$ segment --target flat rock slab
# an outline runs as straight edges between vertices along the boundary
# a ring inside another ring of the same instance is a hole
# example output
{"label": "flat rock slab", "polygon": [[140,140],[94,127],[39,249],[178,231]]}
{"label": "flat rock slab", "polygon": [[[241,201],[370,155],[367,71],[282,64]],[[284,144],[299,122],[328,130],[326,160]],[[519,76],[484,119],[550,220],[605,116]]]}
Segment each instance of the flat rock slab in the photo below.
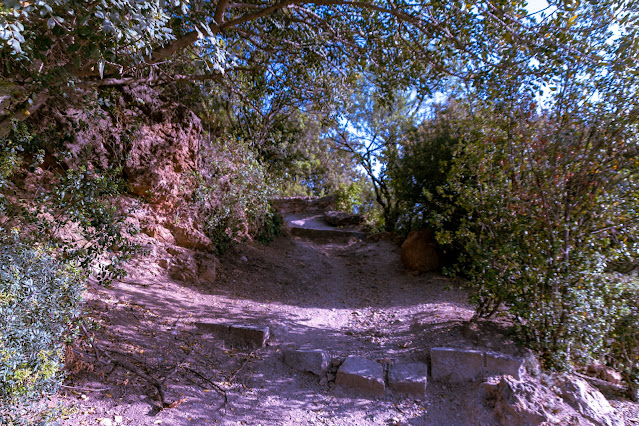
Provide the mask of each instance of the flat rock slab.
{"label": "flat rock slab", "polygon": [[484,353],[482,351],[452,348],[432,348],[430,353],[431,355],[431,374],[433,379],[454,382],[470,381],[482,374]]}
{"label": "flat rock slab", "polygon": [[513,357],[505,354],[490,352],[485,352],[484,369],[483,375],[508,375],[512,376],[517,380],[521,380],[522,376],[525,372],[524,361],[523,359]]}
{"label": "flat rock slab", "polygon": [[313,349],[311,350],[286,350],[283,354],[283,359],[284,363],[295,370],[312,373],[319,376],[323,375],[328,369],[330,360],[326,352],[318,349]]}
{"label": "flat rock slab", "polygon": [[223,338],[227,338],[229,334],[230,330],[230,324],[218,323],[200,322],[196,322],[195,326],[204,333],[210,333],[215,334]]}
{"label": "flat rock slab", "polygon": [[337,373],[335,383],[338,385],[354,389],[366,393],[377,395],[383,395],[385,391],[384,373],[382,365],[377,362],[354,356],[349,356],[341,365]]}
{"label": "flat rock slab", "polygon": [[388,374],[388,386],[392,391],[417,397],[423,398],[425,394],[427,382],[427,365],[423,363],[410,363],[406,364],[399,364],[390,366]]}
{"label": "flat rock slab", "polygon": [[207,322],[196,322],[195,326],[204,333],[209,333],[214,334],[222,338],[230,344],[240,346],[255,348],[260,348],[265,346],[270,336],[270,331],[268,326],[256,326],[240,324],[231,324]]}
{"label": "flat rock slab", "polygon": [[453,348],[431,348],[431,375],[434,380],[442,381],[457,382],[470,381],[480,377],[495,375],[508,375],[513,376],[516,380],[520,380],[524,370],[524,360],[499,353],[476,350]]}
{"label": "flat rock slab", "polygon": [[269,327],[265,326],[254,326],[238,324],[230,325],[229,332],[229,338],[233,344],[253,348],[260,348],[265,346],[267,341],[269,338]]}

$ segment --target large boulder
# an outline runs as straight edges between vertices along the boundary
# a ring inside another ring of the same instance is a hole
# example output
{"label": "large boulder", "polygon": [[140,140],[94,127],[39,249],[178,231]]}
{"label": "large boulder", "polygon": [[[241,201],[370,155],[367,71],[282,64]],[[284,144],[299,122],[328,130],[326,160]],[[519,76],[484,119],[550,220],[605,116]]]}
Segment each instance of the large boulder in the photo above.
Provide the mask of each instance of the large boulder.
{"label": "large boulder", "polygon": [[405,269],[409,271],[420,272],[424,272],[433,271],[439,268],[439,257],[436,248],[436,244],[432,230],[427,229],[418,232],[412,231],[402,245],[400,257]]}
{"label": "large boulder", "polygon": [[202,232],[197,229],[192,221],[183,221],[185,222],[172,223],[168,225],[171,229],[176,245],[193,250],[204,251],[213,251],[215,247],[211,240]]}
{"label": "large boulder", "polygon": [[595,425],[608,426],[623,426],[624,422],[617,414],[614,409],[599,390],[596,389],[584,380],[573,376],[564,376],[559,381],[559,387],[561,391],[561,395],[568,404],[584,417]]}
{"label": "large boulder", "polygon": [[171,256],[163,262],[168,272],[170,278],[180,281],[196,283],[203,282],[214,282],[216,278],[218,260],[214,255],[206,253],[198,253],[194,251],[178,247],[168,247],[167,251]]}
{"label": "large boulder", "polygon": [[530,425],[553,424],[584,424],[579,422],[578,415],[555,394],[540,383],[535,381],[519,381],[509,375],[497,378],[493,378],[482,384],[482,388],[486,392],[488,403],[494,407],[495,413],[500,422],[505,425]]}

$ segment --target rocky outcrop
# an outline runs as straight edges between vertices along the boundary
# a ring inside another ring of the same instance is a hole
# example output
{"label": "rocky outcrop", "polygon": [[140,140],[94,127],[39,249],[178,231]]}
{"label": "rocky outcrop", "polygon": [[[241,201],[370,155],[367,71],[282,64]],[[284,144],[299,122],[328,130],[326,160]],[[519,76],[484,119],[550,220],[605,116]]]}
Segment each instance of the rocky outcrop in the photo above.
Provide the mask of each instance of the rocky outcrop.
{"label": "rocky outcrop", "polygon": [[170,224],[170,225],[174,239],[176,245],[189,249],[203,251],[213,251],[215,247],[211,240],[202,232],[197,229],[192,221],[187,221]]}
{"label": "rocky outcrop", "polygon": [[622,383],[622,377],[620,373],[609,367],[598,363],[594,363],[587,367],[587,373],[592,376],[599,378],[608,382],[612,384],[618,385]]}
{"label": "rocky outcrop", "polygon": [[579,424],[577,414],[565,404],[562,399],[540,383],[535,381],[519,381],[510,376],[504,376],[487,381],[481,385],[486,394],[488,404],[494,407],[495,413],[500,422],[505,425],[529,425],[552,424]]}
{"label": "rocky outcrop", "polygon": [[148,224],[141,228],[142,232],[160,242],[170,244],[175,244],[175,238],[170,230],[161,225],[156,223]]}
{"label": "rocky outcrop", "polygon": [[202,131],[200,119],[188,108],[176,103],[159,103],[160,96],[148,87],[125,88],[125,97],[133,101],[128,110],[131,114],[137,112],[149,118],[149,122],[139,128],[132,142],[123,168],[131,191],[153,203],[176,199],[181,197],[192,172],[196,171],[196,165]]}
{"label": "rocky outcrop", "polygon": [[402,244],[400,257],[405,269],[409,271],[420,272],[424,272],[433,271],[439,268],[439,257],[436,248],[436,244],[432,230],[423,230],[418,232],[412,231],[404,243]]}
{"label": "rocky outcrop", "polygon": [[106,91],[100,94],[79,92],[78,97],[96,96],[93,102],[94,108],[70,108],[59,111],[54,105],[44,108],[39,114],[39,125],[43,130],[52,127],[74,136],[65,145],[65,155],[56,159],[69,168],[76,169],[81,166],[106,170],[120,166],[129,191],[151,203],[163,203],[176,204],[188,189],[193,172],[197,171],[197,159],[201,148],[202,128],[200,119],[184,105],[166,99],[154,88],[146,86],[125,86],[118,90]]}
{"label": "rocky outcrop", "polygon": [[573,376],[564,376],[559,379],[559,387],[561,395],[566,402],[580,414],[589,421],[596,425],[609,426],[623,426],[624,422],[616,413],[613,408],[600,391],[596,389],[584,380]]}
{"label": "rocky outcrop", "polygon": [[488,404],[493,406],[498,419],[504,424],[524,424],[528,425],[551,424],[595,425],[600,426],[623,426],[624,422],[601,393],[583,380],[573,376],[566,375],[552,380],[550,384],[546,386],[538,381],[531,378],[521,381],[510,376],[492,377],[481,385],[486,394]]}
{"label": "rocky outcrop", "polygon": [[201,253],[178,247],[169,247],[166,251],[173,256],[164,260],[163,263],[168,272],[170,278],[180,281],[191,282],[214,282],[216,278],[217,267],[218,263],[217,259],[213,254]]}

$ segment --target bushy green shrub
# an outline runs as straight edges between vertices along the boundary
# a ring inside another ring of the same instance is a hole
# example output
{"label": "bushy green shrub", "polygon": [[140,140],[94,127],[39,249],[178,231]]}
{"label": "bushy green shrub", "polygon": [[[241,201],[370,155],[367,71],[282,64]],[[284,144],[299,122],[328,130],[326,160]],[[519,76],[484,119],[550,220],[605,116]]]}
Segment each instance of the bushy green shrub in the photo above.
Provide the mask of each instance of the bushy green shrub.
{"label": "bushy green shrub", "polygon": [[255,239],[263,243],[268,243],[277,237],[282,235],[282,227],[284,223],[283,217],[281,215],[271,204],[265,216],[255,237]]}
{"label": "bushy green shrub", "polygon": [[16,229],[10,234],[0,229],[0,424],[24,424],[44,422],[52,412],[38,404],[38,399],[47,393],[53,392],[61,381],[61,372],[64,344],[72,339],[75,334],[74,321],[78,319],[80,302],[85,286],[79,269],[72,264],[57,260],[42,246],[32,246],[22,242]]}
{"label": "bushy green shrub", "polygon": [[39,166],[43,156],[38,139],[23,125],[16,125],[7,137],[0,141],[0,424],[46,424],[57,416],[58,410],[39,402],[42,396],[55,390],[62,379],[63,348],[74,339],[76,321],[80,319],[80,303],[86,280],[92,273],[104,283],[123,274],[119,264],[138,249],[127,237],[134,231],[128,227],[123,216],[112,202],[120,190],[116,172],[99,174],[82,168],[57,175],[52,190],[35,196],[26,193],[28,200],[18,198],[11,180],[19,181],[26,168]]}
{"label": "bushy green shrub", "polygon": [[607,360],[610,365],[622,372],[630,387],[631,397],[637,402],[639,402],[639,335],[638,331],[639,321],[639,284],[635,281],[627,283],[620,296],[622,308],[617,317],[611,333],[607,336],[607,340],[611,343],[610,348],[607,354]]}
{"label": "bushy green shrub", "polygon": [[263,165],[259,162],[255,153],[245,144],[240,141],[220,141],[211,142],[203,154],[201,172],[195,175],[195,189],[193,193],[193,201],[204,224],[204,231],[216,246],[219,252],[223,252],[234,241],[246,240],[256,235],[270,221],[274,218],[269,199],[273,192],[273,188]]}
{"label": "bushy green shrub", "polygon": [[[595,358],[606,360],[631,375],[636,374],[636,329],[639,325],[636,314],[637,289],[630,278],[610,271],[609,265],[620,259],[636,258],[639,247],[635,242],[639,220],[639,163],[635,160],[638,148],[634,134],[620,131],[612,117],[599,116],[597,121],[579,114],[556,120],[546,113],[536,113],[533,105],[522,102],[506,112],[475,108],[472,115],[459,111],[448,132],[456,137],[441,139],[442,131],[427,134],[418,147],[411,147],[403,154],[417,158],[403,160],[404,165],[435,160],[439,162],[437,170],[432,164],[417,174],[418,167],[406,168],[405,182],[414,182],[405,186],[411,191],[424,180],[433,179],[437,185],[425,183],[423,192],[407,191],[413,201],[411,214],[423,214],[422,221],[435,228],[438,243],[458,254],[455,264],[447,271],[468,280],[478,317],[490,316],[505,306],[515,323],[521,340],[539,353],[546,366],[568,370],[574,362],[586,363]],[[433,153],[443,140],[451,157],[442,159]],[[434,129],[447,122],[434,123]],[[633,356],[620,356],[625,351]]]}
{"label": "bushy green shrub", "polygon": [[[607,140],[608,136],[591,128],[587,123],[574,122],[568,127],[558,128],[543,117],[529,123],[522,117],[514,137],[492,130],[466,146],[453,165],[449,182],[458,207],[469,214],[459,222],[459,227],[450,237],[462,246],[464,274],[468,276],[476,290],[475,298],[480,316],[492,313],[503,302],[517,320],[521,335],[529,345],[540,352],[549,366],[565,368],[573,361],[606,354],[605,337],[611,330],[622,309],[618,295],[623,291],[617,278],[606,270],[607,265],[621,256],[628,255],[634,248],[627,238],[636,230],[635,195],[638,188],[635,164],[619,152],[615,153],[611,148],[622,141]],[[465,178],[470,175],[477,179],[471,183]],[[583,135],[591,135],[590,140],[582,140]]]}
{"label": "bushy green shrub", "polygon": [[[389,164],[390,183],[397,199],[398,211],[397,231],[406,236],[411,230],[419,230],[430,226],[434,216],[450,204],[451,193],[443,194],[444,189],[442,185],[446,182],[454,152],[458,150],[464,131],[472,127],[467,124],[470,118],[467,106],[450,100],[447,104],[433,106],[432,119],[424,122],[407,134],[396,162]],[[455,224],[445,222],[439,216],[440,226],[446,229],[455,229]]]}
{"label": "bushy green shrub", "polygon": [[122,190],[123,182],[118,178],[119,170],[100,173],[82,167],[77,170],[67,170],[65,174],[58,177],[58,182],[51,191],[36,199],[36,215],[31,217],[31,221],[36,224],[40,235],[36,240],[46,234],[50,245],[56,248],[64,259],[77,261],[79,266],[88,274],[93,274],[102,284],[109,284],[112,279],[121,278],[125,273],[122,266],[140,247],[129,238],[137,233],[138,229],[126,222],[126,217],[112,201]]}

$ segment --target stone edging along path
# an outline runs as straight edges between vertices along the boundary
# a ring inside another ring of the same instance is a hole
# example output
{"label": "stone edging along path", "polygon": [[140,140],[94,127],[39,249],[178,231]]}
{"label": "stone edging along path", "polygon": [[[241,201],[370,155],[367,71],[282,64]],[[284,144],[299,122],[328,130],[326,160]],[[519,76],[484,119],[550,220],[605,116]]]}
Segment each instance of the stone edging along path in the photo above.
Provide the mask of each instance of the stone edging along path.
{"label": "stone edging along path", "polygon": [[[393,392],[418,398],[425,397],[429,369],[426,363],[418,362],[408,363],[386,364],[355,356],[349,356],[344,359],[331,359],[326,351],[319,349],[290,349],[283,351],[283,362],[288,366],[298,371],[312,373],[326,381],[334,381],[336,385],[374,396],[384,395],[387,389]],[[439,347],[430,349],[430,368],[431,378],[436,381],[455,382],[471,381],[483,377],[508,375],[520,380],[525,371],[524,360],[496,352],[454,348]],[[265,347],[270,336],[269,326],[255,326],[249,325],[200,322],[195,324],[201,330],[214,333],[225,339],[230,345],[254,348]]]}

